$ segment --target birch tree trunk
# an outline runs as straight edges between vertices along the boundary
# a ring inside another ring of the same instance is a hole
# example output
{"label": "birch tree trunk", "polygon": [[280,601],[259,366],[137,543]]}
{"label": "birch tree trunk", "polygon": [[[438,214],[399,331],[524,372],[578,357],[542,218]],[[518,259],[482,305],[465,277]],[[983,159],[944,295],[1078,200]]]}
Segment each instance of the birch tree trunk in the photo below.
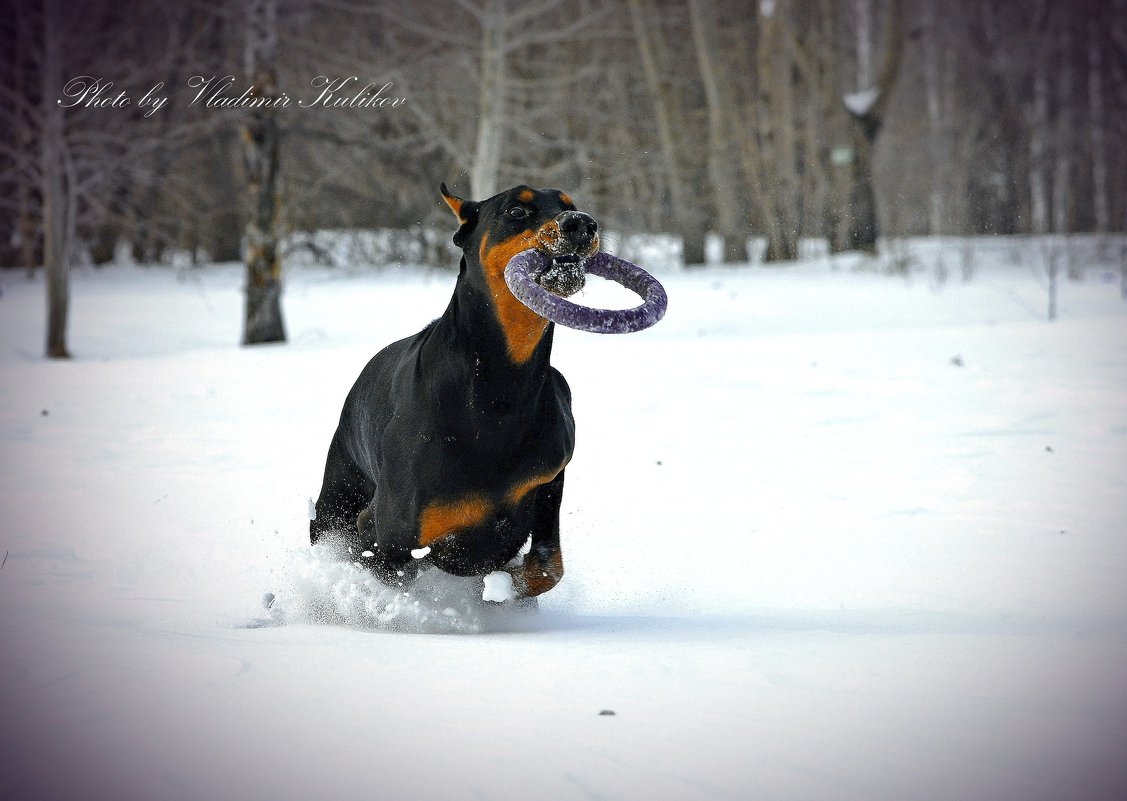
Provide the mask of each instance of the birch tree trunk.
{"label": "birch tree trunk", "polygon": [[[246,184],[245,263],[247,277],[243,345],[286,341],[281,307],[281,282],[279,253],[280,223],[279,153],[280,147],[279,127],[275,109],[260,107],[248,111],[241,130]],[[255,86],[255,97],[278,98],[276,68],[277,34],[276,0],[255,0],[249,6],[244,69]]]}
{"label": "birch tree trunk", "polygon": [[729,128],[726,109],[712,55],[716,47],[713,33],[715,28],[714,7],[703,0],[689,0],[688,7],[697,62],[705,94],[709,133],[707,166],[710,183],[712,187],[719,232],[723,240],[723,262],[735,262],[747,260],[746,235],[740,232],[737,196],[734,183],[737,177],[734,173],[732,160],[729,156],[730,143],[728,137]]}
{"label": "birch tree trunk", "polygon": [[860,91],[866,90],[873,86],[873,48],[872,25],[872,0],[854,0],[856,33],[857,69],[856,89]]}
{"label": "birch tree trunk", "polygon": [[63,109],[57,101],[63,82],[63,48],[59,0],[43,0],[43,59],[41,67],[43,129],[41,133],[41,191],[43,238],[43,259],[46,279],[47,309],[46,357],[56,359],[70,358],[66,340],[69,299],[69,242],[67,234],[72,228],[67,218],[68,207],[65,165],[66,159],[65,121]]}
{"label": "birch tree trunk", "polygon": [[482,200],[498,192],[505,128],[505,103],[507,90],[505,24],[506,0],[488,0],[479,12],[482,32],[479,90],[478,121],[474,160],[470,175],[471,196]]}

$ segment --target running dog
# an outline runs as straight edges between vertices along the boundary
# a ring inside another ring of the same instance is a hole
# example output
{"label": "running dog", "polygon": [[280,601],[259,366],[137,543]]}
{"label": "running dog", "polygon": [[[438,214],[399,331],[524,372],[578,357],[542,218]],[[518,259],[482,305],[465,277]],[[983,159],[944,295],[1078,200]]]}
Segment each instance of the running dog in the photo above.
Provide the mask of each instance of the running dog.
{"label": "running dog", "polygon": [[507,567],[530,538],[531,547],[519,567],[510,567],[516,598],[536,597],[556,586],[563,574],[559,521],[565,469],[573,454],[575,433],[570,390],[562,375],[550,365],[554,325],[516,300],[502,277],[510,257],[532,247],[552,259],[541,285],[564,298],[583,287],[582,261],[599,251],[598,223],[560,191],[519,186],[478,202],[449,194],[444,183],[440,193],[460,223],[452,241],[463,251],[453,296],[443,315],[415,335],[389,345],[371,359],[348,394],[327,455],[323,484],[310,525],[311,543],[328,542],[390,586],[408,585],[424,563],[458,576],[483,575]]}

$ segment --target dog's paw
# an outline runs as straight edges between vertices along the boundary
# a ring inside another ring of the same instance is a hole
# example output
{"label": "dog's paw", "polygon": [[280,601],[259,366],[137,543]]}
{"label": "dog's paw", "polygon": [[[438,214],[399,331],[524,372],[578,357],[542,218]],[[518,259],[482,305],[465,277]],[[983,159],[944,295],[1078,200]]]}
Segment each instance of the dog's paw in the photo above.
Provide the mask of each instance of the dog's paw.
{"label": "dog's paw", "polygon": [[396,588],[403,588],[414,582],[418,575],[419,566],[417,561],[410,559],[406,562],[394,565],[382,558],[379,551],[365,550],[361,555],[361,559],[355,560],[356,564],[372,573],[380,582],[389,587]]}

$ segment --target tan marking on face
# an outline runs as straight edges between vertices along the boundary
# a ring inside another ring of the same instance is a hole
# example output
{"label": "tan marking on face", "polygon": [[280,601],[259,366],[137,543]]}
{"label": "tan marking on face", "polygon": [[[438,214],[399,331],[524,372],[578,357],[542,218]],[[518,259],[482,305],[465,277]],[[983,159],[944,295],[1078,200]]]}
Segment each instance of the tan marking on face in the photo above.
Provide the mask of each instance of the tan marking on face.
{"label": "tan marking on face", "polygon": [[573,206],[575,205],[569,195],[565,194],[567,193],[560,192],[559,196],[562,203],[567,206]]}
{"label": "tan marking on face", "polygon": [[517,196],[518,201],[525,203],[531,202],[534,197],[534,192],[530,189],[523,189]]}
{"label": "tan marking on face", "polygon": [[425,507],[420,515],[418,541],[419,547],[424,547],[459,530],[472,527],[481,524],[492,509],[491,504],[483,497],[476,494],[448,503],[432,502]]}
{"label": "tan marking on face", "polygon": [[505,284],[503,274],[509,260],[518,253],[537,246],[537,231],[528,231],[492,246],[487,239],[483,239],[479,251],[479,259],[492,299],[495,312],[505,338],[511,360],[519,365],[528,361],[546,330],[548,321],[529,309],[514,296]]}

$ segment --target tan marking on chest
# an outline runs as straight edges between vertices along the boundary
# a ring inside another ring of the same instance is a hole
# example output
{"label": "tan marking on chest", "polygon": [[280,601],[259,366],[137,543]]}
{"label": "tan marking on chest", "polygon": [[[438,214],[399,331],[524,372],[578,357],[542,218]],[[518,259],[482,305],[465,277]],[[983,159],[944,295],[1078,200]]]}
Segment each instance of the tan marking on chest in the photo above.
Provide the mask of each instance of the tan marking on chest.
{"label": "tan marking on chest", "polygon": [[507,505],[514,506],[518,504],[527,493],[554,480],[563,469],[562,467],[553,471],[529,478],[517,484],[506,494],[505,499]]}
{"label": "tan marking on chest", "polygon": [[495,245],[490,245],[483,239],[479,252],[479,258],[492,299],[495,312],[506,341],[509,355],[513,362],[520,364],[528,361],[545,332],[548,321],[531,310],[519,301],[508,288],[504,280],[504,272],[509,260],[519,252],[534,247],[537,242],[537,232],[529,231]]}
{"label": "tan marking on chest", "polygon": [[419,547],[424,547],[459,530],[476,526],[483,522],[493,508],[487,499],[479,495],[472,495],[452,502],[432,502],[425,507],[420,515],[418,541]]}

